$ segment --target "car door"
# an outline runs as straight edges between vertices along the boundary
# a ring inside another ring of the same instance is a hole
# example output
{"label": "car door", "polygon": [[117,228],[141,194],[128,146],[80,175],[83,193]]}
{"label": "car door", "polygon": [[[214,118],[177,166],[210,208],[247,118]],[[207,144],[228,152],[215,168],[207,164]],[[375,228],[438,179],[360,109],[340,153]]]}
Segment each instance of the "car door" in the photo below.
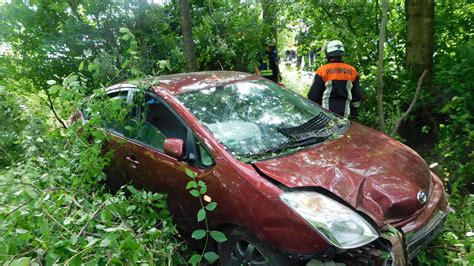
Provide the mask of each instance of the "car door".
{"label": "car door", "polygon": [[121,186],[134,182],[130,177],[136,167],[133,159],[126,156],[130,143],[129,139],[130,133],[128,129],[134,127],[137,120],[137,110],[132,107],[131,103],[132,91],[136,87],[130,86],[107,91],[106,98],[103,102],[103,108],[100,112],[100,115],[103,128],[110,134],[109,140],[105,143],[103,151],[106,154],[111,153],[112,158],[109,164],[104,170],[108,177],[106,182],[111,186],[112,190],[117,191]]}
{"label": "car door", "polygon": [[[168,207],[173,215],[174,222],[183,229],[188,229],[194,225],[196,212],[200,207],[199,200],[191,196],[186,189],[186,185],[191,179],[186,173],[187,168],[202,176],[207,174],[209,169],[213,164],[213,159],[209,152],[196,142],[196,139],[192,131],[178,114],[167,103],[154,93],[148,92],[143,95],[134,94],[134,101],[139,110],[137,126],[129,141],[125,153],[121,154],[122,158],[132,158],[133,169],[128,173],[136,187],[155,192],[168,194]],[[178,138],[184,140],[184,157],[179,160],[164,153],[163,145],[166,138]]]}

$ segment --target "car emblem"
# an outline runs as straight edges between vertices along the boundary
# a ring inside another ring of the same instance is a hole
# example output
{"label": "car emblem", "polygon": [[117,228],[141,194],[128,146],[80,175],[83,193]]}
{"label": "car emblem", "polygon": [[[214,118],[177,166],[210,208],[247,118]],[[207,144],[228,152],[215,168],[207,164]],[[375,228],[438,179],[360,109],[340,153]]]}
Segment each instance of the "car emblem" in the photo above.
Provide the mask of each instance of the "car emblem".
{"label": "car emblem", "polygon": [[419,203],[424,204],[426,202],[427,198],[426,193],[422,191],[419,191],[417,194],[417,201],[418,199]]}

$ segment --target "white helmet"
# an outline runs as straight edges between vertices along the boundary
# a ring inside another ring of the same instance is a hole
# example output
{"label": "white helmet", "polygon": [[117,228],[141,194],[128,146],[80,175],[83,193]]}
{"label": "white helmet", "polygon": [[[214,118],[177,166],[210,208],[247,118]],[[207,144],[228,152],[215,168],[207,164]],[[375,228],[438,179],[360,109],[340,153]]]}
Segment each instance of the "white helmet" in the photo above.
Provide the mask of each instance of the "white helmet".
{"label": "white helmet", "polygon": [[340,57],[344,55],[346,55],[344,47],[341,41],[337,40],[332,40],[331,42],[330,40],[326,46],[326,56],[333,57]]}

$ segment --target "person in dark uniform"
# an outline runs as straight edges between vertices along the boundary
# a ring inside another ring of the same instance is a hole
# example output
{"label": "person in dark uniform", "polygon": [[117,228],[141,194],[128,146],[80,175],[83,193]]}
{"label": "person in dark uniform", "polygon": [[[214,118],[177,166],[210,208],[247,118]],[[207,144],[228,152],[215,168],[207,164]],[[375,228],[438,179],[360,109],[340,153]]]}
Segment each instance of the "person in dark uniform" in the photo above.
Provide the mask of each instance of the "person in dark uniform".
{"label": "person in dark uniform", "polygon": [[273,81],[278,83],[281,79],[281,76],[278,64],[279,62],[276,47],[276,43],[271,40],[267,40],[266,44],[267,46],[267,52],[258,55],[259,66],[255,68],[256,74]]}
{"label": "person in dark uniform", "polygon": [[346,118],[350,116],[355,119],[357,113],[357,109],[360,105],[363,95],[359,83],[359,75],[356,69],[352,66],[342,61],[342,56],[346,55],[343,45],[339,40],[333,40],[328,43],[325,49],[326,56],[328,63],[320,67],[317,71],[312,85],[308,93],[307,98],[319,104],[324,108]]}

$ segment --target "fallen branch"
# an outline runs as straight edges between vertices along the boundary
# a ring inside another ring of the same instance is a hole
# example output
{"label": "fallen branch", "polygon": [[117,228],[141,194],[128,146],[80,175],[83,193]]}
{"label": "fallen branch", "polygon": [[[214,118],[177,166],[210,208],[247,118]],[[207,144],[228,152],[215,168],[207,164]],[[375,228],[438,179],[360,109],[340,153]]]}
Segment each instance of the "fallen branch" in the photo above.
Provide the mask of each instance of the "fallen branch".
{"label": "fallen branch", "polygon": [[425,69],[418,81],[418,82],[414,97],[409,107],[403,115],[398,119],[396,124],[391,133],[391,136],[394,136],[397,132],[401,124],[406,118],[412,110],[414,107],[418,98],[419,98],[419,93],[420,93],[423,82],[428,73],[428,70]]}
{"label": "fallen branch", "polygon": [[68,229],[61,223],[50,214],[46,209],[42,208],[40,209],[54,222],[71,235],[75,234],[74,233]]}
{"label": "fallen branch", "polygon": [[22,204],[18,206],[14,209],[5,215],[5,217],[7,217],[18,210],[30,203],[30,202],[34,200],[35,199],[30,199],[30,200],[25,202]]}
{"label": "fallen branch", "polygon": [[108,204],[108,200],[105,200],[99,207],[92,215],[84,225],[76,236],[78,237],[82,235],[86,229],[89,224],[90,221],[93,220],[106,204],[107,202]]}

